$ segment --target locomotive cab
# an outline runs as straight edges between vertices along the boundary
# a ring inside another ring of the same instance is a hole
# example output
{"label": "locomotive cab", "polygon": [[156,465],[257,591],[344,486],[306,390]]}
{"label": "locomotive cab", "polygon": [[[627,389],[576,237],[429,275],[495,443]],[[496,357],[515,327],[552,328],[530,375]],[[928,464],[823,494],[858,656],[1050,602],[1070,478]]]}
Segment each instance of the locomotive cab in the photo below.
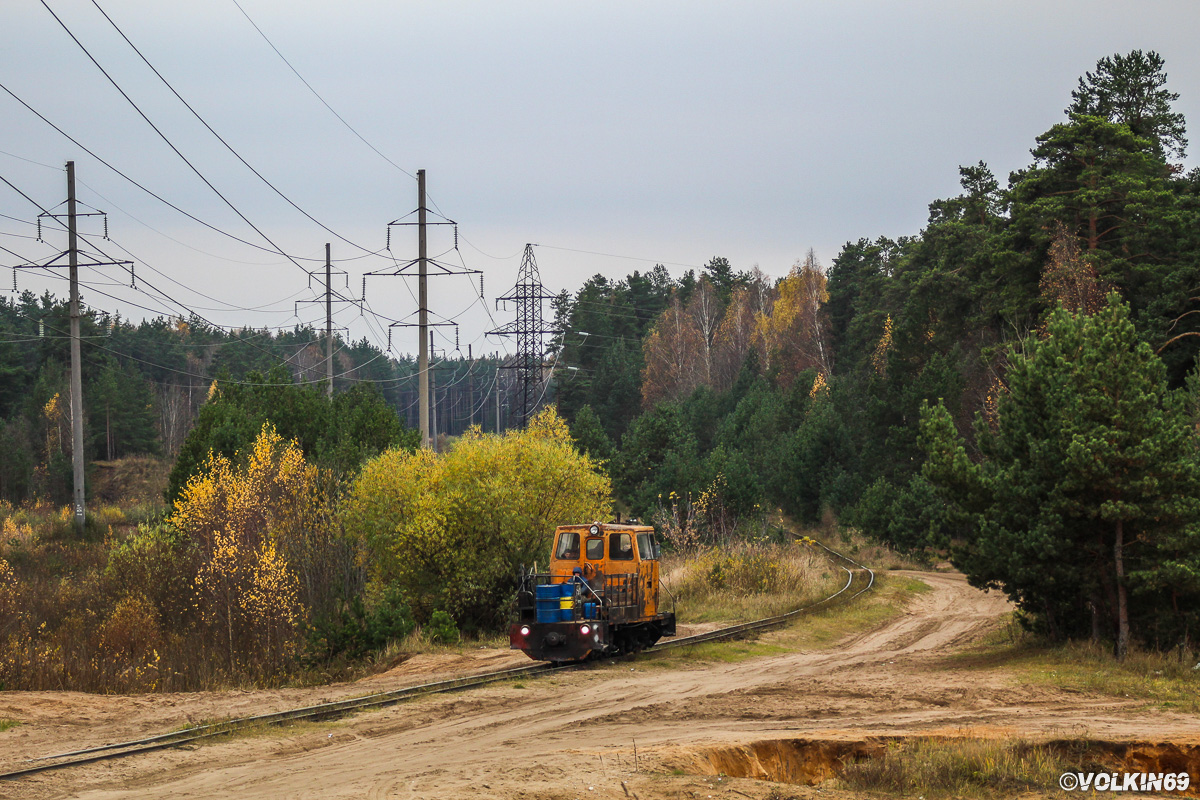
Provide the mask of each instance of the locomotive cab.
{"label": "locomotive cab", "polygon": [[650,526],[593,523],[589,525],[559,526],[554,536],[549,573],[522,575],[518,599],[518,620],[510,629],[510,647],[523,650],[535,660],[572,661],[603,655],[637,651],[654,644],[661,637],[675,634],[675,611],[663,612],[659,591],[661,587],[657,544]]}

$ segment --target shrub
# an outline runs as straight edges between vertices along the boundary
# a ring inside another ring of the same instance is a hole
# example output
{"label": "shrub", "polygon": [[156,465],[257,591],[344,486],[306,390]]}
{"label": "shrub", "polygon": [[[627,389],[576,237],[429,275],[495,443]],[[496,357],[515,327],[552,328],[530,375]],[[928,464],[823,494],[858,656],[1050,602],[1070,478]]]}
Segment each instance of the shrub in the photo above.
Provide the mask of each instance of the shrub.
{"label": "shrub", "polygon": [[389,587],[388,591],[372,609],[366,607],[361,597],[355,597],[341,607],[335,615],[316,620],[308,630],[306,659],[312,662],[330,662],[340,657],[359,659],[374,651],[384,648],[389,642],[405,638],[413,632],[415,624],[411,611],[396,587]]}
{"label": "shrub", "polygon": [[169,525],[153,525],[141,524],[131,538],[114,545],[110,551],[103,575],[110,591],[117,597],[142,596],[150,600],[158,610],[169,627],[178,630],[186,625],[194,609],[192,583],[195,573],[197,552],[190,540]]}
{"label": "shrub", "polygon": [[347,532],[359,538],[369,553],[371,576],[375,585],[395,584],[408,598],[418,619],[426,619],[438,608],[481,628],[497,628],[505,622],[520,565],[546,559],[551,534],[558,524],[609,518],[610,484],[593,459],[576,451],[566,426],[551,409],[538,414],[525,431],[510,431],[502,436],[481,434],[477,428],[457,440],[447,453],[390,451],[368,463],[354,484],[345,505],[344,522]]}
{"label": "shrub", "polygon": [[153,604],[144,595],[133,595],[120,599],[99,629],[96,664],[107,679],[105,685],[109,690],[127,691],[152,690],[158,687],[160,653],[164,643],[157,612]]}
{"label": "shrub", "polygon": [[425,635],[432,642],[442,644],[452,644],[458,642],[460,637],[459,630],[452,616],[443,610],[435,610],[429,622],[424,628]]}

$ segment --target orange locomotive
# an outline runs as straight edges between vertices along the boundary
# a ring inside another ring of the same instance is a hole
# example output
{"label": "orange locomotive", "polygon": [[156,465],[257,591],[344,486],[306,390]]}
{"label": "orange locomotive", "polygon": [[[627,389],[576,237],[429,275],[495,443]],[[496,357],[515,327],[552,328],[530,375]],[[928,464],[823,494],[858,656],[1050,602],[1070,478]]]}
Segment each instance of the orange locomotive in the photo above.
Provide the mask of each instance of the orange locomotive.
{"label": "orange locomotive", "polygon": [[522,575],[517,601],[519,620],[510,627],[510,647],[525,651],[532,659],[558,662],[582,660],[591,657],[638,651],[676,632],[675,613],[662,611],[659,594],[660,582],[658,549],[651,526],[596,524],[559,526],[556,531],[549,573]]}

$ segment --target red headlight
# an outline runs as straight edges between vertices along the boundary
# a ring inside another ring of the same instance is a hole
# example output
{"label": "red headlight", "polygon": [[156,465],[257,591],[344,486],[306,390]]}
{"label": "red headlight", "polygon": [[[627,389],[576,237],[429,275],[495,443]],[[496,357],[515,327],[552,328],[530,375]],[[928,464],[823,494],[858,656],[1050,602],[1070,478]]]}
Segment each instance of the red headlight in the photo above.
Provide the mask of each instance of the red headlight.
{"label": "red headlight", "polygon": [[520,629],[520,634],[523,636],[528,636],[530,633],[530,628],[527,626],[522,626]]}
{"label": "red headlight", "polygon": [[581,626],[580,631],[581,634],[587,636],[591,631],[590,626],[585,624]]}

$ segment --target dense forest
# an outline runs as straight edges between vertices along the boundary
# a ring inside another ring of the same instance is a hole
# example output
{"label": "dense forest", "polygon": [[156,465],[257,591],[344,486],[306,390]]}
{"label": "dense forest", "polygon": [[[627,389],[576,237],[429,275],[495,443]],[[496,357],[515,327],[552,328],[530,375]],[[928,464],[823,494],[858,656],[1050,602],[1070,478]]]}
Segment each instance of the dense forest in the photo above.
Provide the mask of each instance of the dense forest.
{"label": "dense forest", "polygon": [[[278,391],[293,398],[294,420],[274,420],[288,437],[299,436],[309,451],[316,443],[299,428],[308,412],[296,406],[323,396],[325,381],[325,346],[322,333],[306,326],[280,330],[217,328],[200,319],[156,318],[136,323],[86,308],[81,320],[86,460],[93,463],[146,452],[175,461],[184,447],[215,382],[231,390],[238,386],[246,402],[257,395],[261,408],[275,405]],[[70,498],[69,322],[67,302],[47,294],[39,297],[27,291],[10,298],[0,296],[0,453],[0,499],[15,503],[38,498],[62,504]],[[474,423],[496,430],[495,394],[501,394],[501,430],[516,424],[511,396],[516,390],[510,370],[499,370],[497,358],[468,359],[462,352],[439,353],[433,362],[438,436],[457,436]],[[405,428],[417,427],[417,359],[383,351],[364,338],[354,343],[335,336],[334,383],[337,394],[355,388],[356,395],[373,394],[397,413]],[[247,423],[237,443],[246,446],[259,428]],[[193,467],[204,455],[191,454],[187,463]]]}
{"label": "dense forest", "polygon": [[[1035,139],[1031,163],[1001,182],[983,162],[960,168],[962,194],[930,203],[927,227],[912,237],[864,239],[848,243],[826,269],[809,252],[781,281],[734,268],[721,257],[673,282],[662,268],[616,281],[598,275],[557,304],[562,359],[576,368],[559,388],[559,403],[581,447],[608,462],[616,493],[632,513],[669,528],[695,522],[696,536],[714,536],[770,507],[808,522],[831,517],[910,552],[949,552],[978,585],[1005,589],[1020,604],[1029,623],[1058,636],[1126,637],[1129,612],[1141,641],[1161,645],[1194,636],[1200,597],[1200,542],[1195,535],[1194,466],[1165,475],[1173,458],[1196,463],[1195,434],[1131,466],[1114,464],[1107,497],[1096,474],[1068,487],[1068,446],[1053,454],[1048,445],[1023,458],[1046,459],[1039,484],[1010,439],[1086,436],[1075,428],[1016,427],[1031,388],[1012,379],[1053,332],[1049,317],[1057,308],[1084,319],[1098,314],[1112,324],[1090,326],[1077,352],[1059,352],[1060,365],[1082,360],[1087,346],[1125,336],[1128,351],[1088,389],[1103,397],[1130,375],[1159,376],[1140,396],[1145,407],[1157,409],[1159,430],[1195,423],[1195,400],[1185,385],[1195,373],[1200,327],[1200,169],[1184,173],[1185,129],[1159,55],[1137,51],[1103,59],[1078,82],[1062,121]],[[983,498],[981,469],[1023,482]],[[1041,402],[1044,416],[1068,406],[1083,416],[1100,414],[1082,398],[1063,394],[1060,407]],[[1129,564],[1114,558],[1112,523],[1120,517]],[[953,445],[960,437],[958,470],[926,455]],[[1090,451],[1096,460],[1113,459],[1114,434]],[[921,428],[933,405],[950,428]],[[1088,559],[1061,575],[1055,567],[1084,551]],[[1153,501],[1130,499],[1150,485],[1167,494]],[[1131,409],[1120,407],[1105,430],[1119,431]],[[1014,498],[1024,492],[1023,518],[1015,516]],[[1036,556],[1033,563],[1010,556],[1014,548]]]}
{"label": "dense forest", "polygon": [[[507,429],[516,420],[495,418],[493,399],[515,389],[502,362],[447,355],[437,363],[439,450],[461,455],[436,463],[415,448],[416,364],[368,343],[337,340],[334,401],[324,399],[324,343],[313,329],[225,331],[197,319],[155,319],[137,323],[88,312],[83,318],[86,455],[93,464],[149,452],[173,464],[166,498],[176,503],[171,521],[139,533],[138,547],[174,552],[179,531],[200,530],[185,561],[196,586],[222,551],[220,528],[187,515],[258,480],[243,462],[253,452],[272,476],[262,496],[274,496],[291,563],[323,577],[278,591],[312,613],[322,652],[352,651],[410,605],[424,621],[448,609],[472,620],[502,621],[510,564],[489,562],[493,583],[479,587],[459,574],[417,571],[394,554],[422,551],[422,541],[390,542],[414,524],[372,504],[389,491],[421,514],[435,513],[412,487],[480,472],[472,452],[498,476],[529,452],[569,474],[595,498],[588,509],[607,507],[607,485],[592,487],[592,470],[609,479],[618,511],[656,524],[670,546],[705,546],[762,534],[771,517],[851,527],[920,559],[951,559],[979,587],[1002,589],[1018,603],[1025,624],[1052,636],[1170,647],[1193,640],[1200,614],[1200,170],[1183,170],[1187,133],[1158,54],[1137,52],[1104,58],[1078,81],[1062,120],[1034,140],[1029,165],[999,180],[984,162],[960,167],[961,195],[931,202],[926,227],[913,236],[849,241],[827,266],[810,250],[780,279],[717,258],[676,278],[661,266],[617,280],[599,274],[554,301],[555,329],[543,370],[556,413],[524,439],[484,440],[468,428]],[[0,305],[0,501],[66,503],[71,491],[65,302],[25,293]],[[365,534],[391,572],[372,597],[350,541]],[[266,575],[282,544],[254,532],[253,575]],[[535,553],[540,524],[515,513],[522,554]],[[297,496],[324,510],[309,519],[293,519]],[[494,498],[464,490],[474,509],[496,509]],[[336,542],[314,556],[314,530]],[[341,515],[346,490],[360,510]],[[165,602],[143,598],[165,620]],[[461,519],[464,540],[480,532]],[[297,621],[270,623],[294,633]]]}

